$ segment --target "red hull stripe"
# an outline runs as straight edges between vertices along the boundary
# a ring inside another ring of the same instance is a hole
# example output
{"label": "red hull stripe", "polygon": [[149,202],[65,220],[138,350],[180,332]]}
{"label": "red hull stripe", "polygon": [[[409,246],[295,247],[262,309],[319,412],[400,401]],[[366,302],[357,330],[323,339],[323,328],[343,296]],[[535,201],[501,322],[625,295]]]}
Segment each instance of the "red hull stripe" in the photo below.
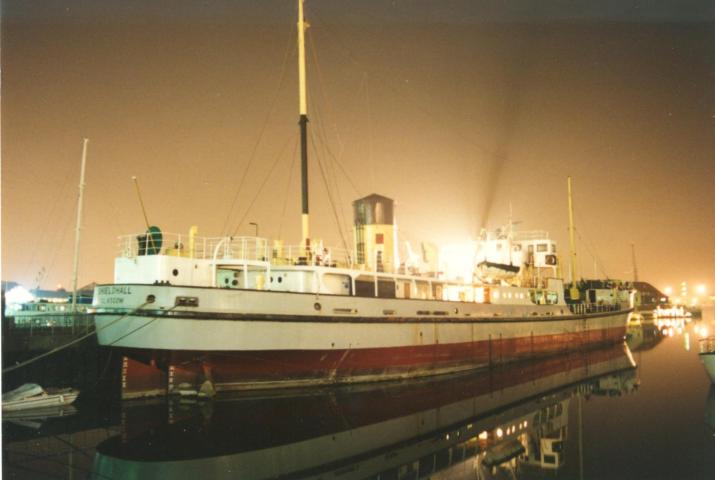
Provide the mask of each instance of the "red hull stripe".
{"label": "red hull stripe", "polygon": [[[541,315],[509,317],[481,317],[473,316],[453,317],[436,315],[432,316],[406,317],[370,317],[348,316],[314,315],[288,315],[249,313],[195,312],[184,310],[143,310],[132,311],[131,315],[137,317],[170,317],[174,319],[244,321],[304,322],[317,323],[480,323],[507,323],[571,321],[581,321],[599,318],[606,318],[629,313],[633,310],[619,310],[611,312],[602,312],[579,315]],[[115,316],[122,312],[105,309],[94,314]]]}
{"label": "red hull stripe", "polygon": [[420,376],[504,363],[622,342],[625,334],[625,326],[585,332],[511,338],[494,338],[485,341],[403,347],[338,350],[303,350],[212,352],[204,351],[171,351],[132,349],[125,350],[129,356],[154,363],[165,370],[173,366],[170,383],[177,385],[183,381],[193,384],[200,384],[203,378],[210,378],[216,385],[233,384],[254,384],[279,382],[350,382],[399,376]]}

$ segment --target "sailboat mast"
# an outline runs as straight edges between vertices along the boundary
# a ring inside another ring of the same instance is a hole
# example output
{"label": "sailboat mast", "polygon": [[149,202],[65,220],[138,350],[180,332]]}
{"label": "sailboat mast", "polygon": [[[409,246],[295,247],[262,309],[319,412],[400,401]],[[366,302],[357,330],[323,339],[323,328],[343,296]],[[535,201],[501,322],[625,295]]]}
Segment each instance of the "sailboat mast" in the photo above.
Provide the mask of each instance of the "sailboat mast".
{"label": "sailboat mast", "polygon": [[579,292],[576,286],[577,275],[576,272],[576,263],[577,259],[576,256],[574,228],[573,211],[572,188],[571,177],[569,176],[567,181],[568,189],[568,203],[569,225],[570,255],[571,255],[570,270],[571,281],[570,296],[572,300],[579,300]]}
{"label": "sailboat mast", "polygon": [[635,247],[634,243],[631,243],[633,269],[633,272],[634,282],[638,282],[638,273],[636,259]]}
{"label": "sailboat mast", "polygon": [[88,138],[83,138],[83,144],[79,189],[76,223],[75,236],[74,261],[72,281],[73,281],[72,312],[75,313],[77,304],[77,289],[78,273],[79,259],[80,237],[82,215],[83,197],[85,182],[85,172]]}
{"label": "sailboat mast", "polygon": [[302,198],[302,215],[301,219],[302,227],[302,244],[307,250],[309,246],[309,216],[308,193],[308,168],[307,127],[308,122],[307,111],[306,88],[305,44],[304,40],[306,25],[304,21],[303,6],[303,0],[298,0],[298,29],[299,77],[299,101],[300,115],[299,119],[301,146],[301,176]]}

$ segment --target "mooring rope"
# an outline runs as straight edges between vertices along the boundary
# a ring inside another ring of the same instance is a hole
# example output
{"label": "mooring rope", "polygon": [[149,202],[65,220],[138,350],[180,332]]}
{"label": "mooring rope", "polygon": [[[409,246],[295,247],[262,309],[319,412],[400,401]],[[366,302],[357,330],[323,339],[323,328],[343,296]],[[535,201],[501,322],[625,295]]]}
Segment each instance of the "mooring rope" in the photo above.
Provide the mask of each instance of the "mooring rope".
{"label": "mooring rope", "polygon": [[94,330],[82,336],[63,345],[23,362],[8,368],[2,370],[2,374],[5,374],[31,364],[40,359],[56,353],[82,341],[98,332],[107,328],[115,323],[145,307],[147,305],[154,302],[147,301],[133,310],[124,314],[120,317],[106,325],[99,330]]}
{"label": "mooring rope", "polygon": [[[105,346],[113,346],[119,341],[133,334],[139,330],[144,328],[150,325],[156,320],[160,318],[159,316],[156,316],[150,320],[146,323],[141,325],[138,327],[114,340]],[[173,310],[179,305],[176,305],[163,311],[165,312],[169,312]]]}

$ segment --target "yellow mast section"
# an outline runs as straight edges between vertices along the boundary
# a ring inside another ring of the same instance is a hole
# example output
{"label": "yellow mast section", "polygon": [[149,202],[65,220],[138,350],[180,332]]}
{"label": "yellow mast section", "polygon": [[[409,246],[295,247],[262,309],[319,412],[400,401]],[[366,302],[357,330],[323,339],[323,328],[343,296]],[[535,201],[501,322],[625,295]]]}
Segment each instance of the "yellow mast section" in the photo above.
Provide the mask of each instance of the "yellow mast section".
{"label": "yellow mast section", "polygon": [[576,261],[577,261],[575,245],[575,238],[574,231],[575,233],[573,214],[572,185],[571,178],[570,175],[567,180],[568,190],[568,203],[569,225],[570,255],[571,253],[570,271],[571,281],[570,296],[573,301],[579,299],[579,292],[576,286],[577,275],[576,272]]}
{"label": "yellow mast section", "polygon": [[305,48],[304,35],[306,27],[305,26],[303,8],[303,0],[298,0],[299,17],[298,20],[298,34],[299,72],[299,106],[301,115],[307,115],[306,86]]}

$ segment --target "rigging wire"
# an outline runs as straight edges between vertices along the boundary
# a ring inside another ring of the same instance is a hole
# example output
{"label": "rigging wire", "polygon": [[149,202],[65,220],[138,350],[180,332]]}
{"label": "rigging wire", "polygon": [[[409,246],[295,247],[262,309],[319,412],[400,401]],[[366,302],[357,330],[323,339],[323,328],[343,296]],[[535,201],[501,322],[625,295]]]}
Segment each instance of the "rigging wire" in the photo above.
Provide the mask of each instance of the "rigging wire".
{"label": "rigging wire", "polygon": [[[341,170],[351,186],[359,197],[361,195],[360,190],[356,187],[355,183],[343,165],[340,160],[344,152],[344,142],[343,142],[336,124],[333,121],[334,130],[340,146],[340,153],[336,156],[331,150],[327,149],[329,154],[335,163]],[[310,49],[316,69],[318,80],[321,86],[324,84],[323,79],[322,70],[318,61],[315,46],[311,31],[308,29],[308,39],[312,48]],[[323,101],[326,105],[330,105],[325,97],[323,89],[319,90],[323,97]],[[318,128],[322,128],[322,122],[317,122]],[[310,105],[314,106],[313,101]]]}
{"label": "rigging wire", "polygon": [[120,211],[110,199],[109,201],[109,196],[102,196],[106,206],[107,204],[114,214],[109,215],[114,222],[118,232],[124,232],[129,231],[123,227],[123,223],[120,221],[121,213]]}
{"label": "rigging wire", "polygon": [[328,196],[329,203],[337,225],[339,234],[345,250],[349,251],[345,237],[335,205],[328,183],[328,182],[323,165],[318,156],[315,145],[315,137],[313,137],[313,133],[311,130],[311,137],[313,140],[313,147],[316,154],[316,158],[322,178],[324,182]]}
{"label": "rigging wire", "polygon": [[62,231],[60,242],[56,244],[56,246],[54,250],[50,261],[47,269],[43,271],[42,275],[38,283],[41,283],[47,276],[49,272],[53,269],[57,259],[57,255],[64,244],[69,226],[71,222],[70,219],[68,219]]}
{"label": "rigging wire", "polygon": [[[321,28],[325,31],[327,35],[332,37],[334,41],[332,43],[337,45],[347,52],[349,60],[364,72],[366,71],[359,59],[353,52],[326,23],[319,14],[311,9],[311,17],[322,23]],[[494,159],[503,159],[503,155],[474,141],[473,139],[460,132],[450,129],[449,132],[488,156]],[[416,102],[409,102],[401,98],[400,94],[393,97],[416,109],[427,117],[434,120],[436,116]],[[381,84],[395,93],[400,93],[398,89],[390,85],[389,79],[378,76]],[[450,117],[455,120],[454,112],[447,111]]]}
{"label": "rigging wire", "polygon": [[[328,175],[333,181],[338,203],[338,211],[341,216],[342,224],[346,226],[344,211],[339,207],[343,205],[341,191],[334,165],[342,156],[344,152],[344,143],[341,138],[339,130],[335,121],[331,121],[340,149],[337,156],[333,155],[329,148],[329,144],[327,140],[328,136],[324,129],[323,122],[317,122],[318,127],[322,132],[322,136],[324,139],[323,148],[327,154],[325,158],[331,157],[335,159],[333,162],[329,162],[328,166],[326,167]],[[330,107],[332,105],[327,100],[325,93],[325,84],[317,54],[317,49],[311,31],[309,31],[308,39],[311,47],[310,49],[317,74],[317,80],[318,89],[330,116],[334,119],[336,116]],[[312,102],[313,105],[320,118],[325,118],[316,102]]]}
{"label": "rigging wire", "polygon": [[[576,232],[578,237],[586,247],[586,250],[593,260],[596,268],[605,278],[610,278],[610,276],[607,272],[599,256],[595,252],[595,250],[589,247],[588,240],[583,237],[577,229]],[[582,266],[580,266],[583,273],[586,269]]]}
{"label": "rigging wire", "polygon": [[[322,156],[316,155],[318,164],[323,181],[333,213],[341,240],[347,251],[347,244],[346,240],[347,236],[345,232],[348,224],[345,217],[344,211],[341,207],[342,203],[342,199],[340,195],[340,190],[337,184],[337,180],[334,174],[332,176],[334,184],[333,188],[330,187],[331,174],[330,167],[331,163],[325,161],[326,155]],[[321,144],[325,150],[325,140],[321,140]],[[317,142],[314,143],[317,150]],[[318,136],[320,134],[316,132]]]}
{"label": "rigging wire", "polygon": [[291,140],[294,140],[297,134],[292,137],[289,137],[283,145],[280,150],[268,173],[264,179],[260,186],[237,225],[232,235],[232,237],[236,235],[240,227],[244,222],[261,193],[263,189],[268,182]]}
{"label": "rigging wire", "polygon": [[[323,183],[325,184],[325,189],[328,193],[328,202],[335,218],[335,222],[338,228],[338,232],[340,235],[340,239],[343,243],[343,248],[345,248],[345,251],[349,251],[348,245],[345,239],[345,234],[339,218],[337,210],[335,208],[335,202],[331,193],[330,192],[330,188],[328,185],[328,180],[325,174],[325,170],[323,167],[323,162],[321,162],[318,155],[316,155],[316,159],[319,167],[320,167],[320,173],[323,179]],[[311,138],[315,139],[313,138],[311,132]],[[312,143],[315,145],[315,141]],[[312,147],[315,149],[316,147]],[[317,154],[317,150],[315,153]]]}
{"label": "rigging wire", "polygon": [[[55,218],[55,212],[59,205],[66,203],[62,201],[61,201],[53,202],[52,208],[50,209],[46,219],[42,224],[44,226],[40,237],[40,241],[34,243],[34,247],[30,259],[26,264],[22,275],[24,278],[33,264],[40,248],[44,242],[42,242],[50,237],[47,232],[50,228],[51,220]],[[66,191],[71,177],[74,172],[72,169],[68,169],[65,179],[60,189],[60,192],[57,198],[63,200],[66,196]],[[57,243],[54,248],[59,248]],[[42,278],[39,279],[41,282]]]}
{"label": "rigging wire", "polygon": [[[587,253],[591,256],[601,274],[603,274],[606,278],[610,278],[606,270],[602,260],[597,254],[595,246],[590,239],[582,235],[580,229],[574,228],[578,238],[586,249]],[[580,265],[579,266],[582,273],[586,270]],[[575,215],[581,224],[580,219],[576,213]]]}
{"label": "rigging wire", "polygon": [[[288,39],[283,60],[279,82],[273,97],[271,104],[249,158],[248,164],[244,170],[235,193],[221,230],[223,236],[226,233],[241,190],[248,175],[248,173],[256,157],[256,153],[265,133],[270,119],[276,107],[279,94],[283,86],[285,78],[287,61],[289,57],[289,51],[291,58],[295,52],[296,46],[294,41],[294,33],[291,29]],[[293,43],[293,49],[290,48],[291,43]]]}
{"label": "rigging wire", "polygon": [[4,369],[2,371],[2,375],[23,367],[43,358],[58,352],[75,344],[105,329],[126,317],[140,310],[152,302],[146,301],[141,305],[112,321],[98,330],[94,330],[78,338],[44,353],[23,362]]}
{"label": "rigging wire", "polygon": [[371,108],[371,104],[369,92],[369,78],[367,72],[363,72],[363,76],[365,91],[365,102],[367,109],[368,139],[368,160],[371,185],[373,191],[376,190],[374,157],[372,119]]}
{"label": "rigging wire", "polygon": [[57,256],[63,245],[64,245],[67,233],[72,222],[71,220],[72,214],[71,209],[66,215],[66,219],[63,223],[62,231],[59,243],[55,244],[55,248],[54,249],[47,269],[43,273],[40,279],[40,282],[44,280],[47,275],[53,268],[57,258]]}
{"label": "rigging wire", "polygon": [[338,158],[341,158],[344,151],[344,143],[340,134],[337,124],[334,120],[336,116],[330,107],[331,105],[326,99],[322,70],[318,61],[317,51],[311,30],[308,30],[308,40],[311,48],[309,50],[316,69],[317,76],[319,87],[320,85],[319,91],[328,110],[330,115],[333,120],[331,124],[335,133],[340,149],[338,156]]}
{"label": "rigging wire", "polygon": [[[340,207],[342,205],[342,198],[337,177],[335,174],[334,162],[325,161],[325,159],[335,158],[330,149],[327,134],[322,125],[324,123],[319,121],[316,128],[311,131],[312,136],[312,141],[316,154],[316,160],[318,163],[328,196],[333,212],[336,217],[338,232],[344,245],[347,245],[343,228],[346,224],[344,212]],[[318,117],[322,117],[322,110],[316,103],[313,107]],[[325,154],[321,155],[316,151],[319,145]],[[331,191],[331,180],[334,188]],[[337,196],[337,203],[335,197],[335,196]],[[317,139],[321,140],[319,143]]]}
{"label": "rigging wire", "polygon": [[[341,222],[341,215],[342,211],[338,208],[336,210],[336,203],[330,185],[330,169],[326,167],[321,159],[329,157],[329,149],[328,144],[324,130],[319,127],[311,131],[312,146],[314,150],[316,162],[317,162],[324,182],[329,201],[333,210],[341,239],[344,245],[346,244],[343,229],[344,221],[344,214]],[[317,150],[319,145],[327,153],[324,155],[320,155]],[[335,189],[338,195],[340,190],[337,184],[337,179],[334,179],[335,183]],[[316,108],[316,112],[320,115],[320,110]],[[316,140],[320,138],[320,143]]]}
{"label": "rigging wire", "polygon": [[298,156],[297,154],[298,142],[298,138],[296,135],[292,156],[293,160],[291,164],[288,176],[288,181],[286,187],[284,191],[285,192],[282,212],[279,224],[278,239],[282,238],[282,234],[283,222],[285,219],[286,210],[287,210],[288,199],[290,195],[290,187],[292,184],[293,175],[297,161]]}

